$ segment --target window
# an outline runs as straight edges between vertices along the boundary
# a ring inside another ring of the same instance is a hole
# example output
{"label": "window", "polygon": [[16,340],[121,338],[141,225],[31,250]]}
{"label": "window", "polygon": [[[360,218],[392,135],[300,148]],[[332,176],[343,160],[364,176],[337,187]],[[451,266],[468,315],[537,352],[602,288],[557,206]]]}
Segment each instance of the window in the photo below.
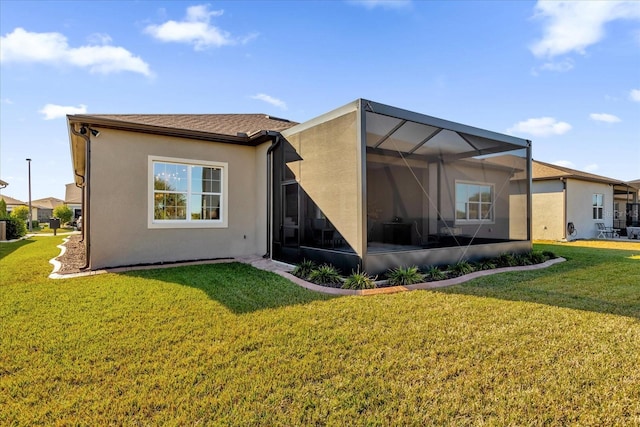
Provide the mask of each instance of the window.
{"label": "window", "polygon": [[214,227],[227,227],[227,164],[216,162],[202,162],[149,156],[149,186],[150,190],[149,213],[149,228]]}
{"label": "window", "polygon": [[456,213],[456,223],[469,222],[493,222],[493,184],[456,182],[455,187]]}
{"label": "window", "polygon": [[592,200],[593,210],[593,219],[599,220],[603,219],[604,201],[604,195],[602,194],[593,194]]}

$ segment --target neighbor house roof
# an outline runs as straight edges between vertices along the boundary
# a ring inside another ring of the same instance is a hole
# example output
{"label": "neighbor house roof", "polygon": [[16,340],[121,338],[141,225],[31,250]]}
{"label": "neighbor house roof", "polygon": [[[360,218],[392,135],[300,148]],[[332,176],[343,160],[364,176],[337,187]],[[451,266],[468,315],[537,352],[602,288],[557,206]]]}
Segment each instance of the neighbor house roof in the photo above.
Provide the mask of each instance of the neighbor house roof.
{"label": "neighbor house roof", "polygon": [[18,205],[26,205],[28,204],[24,202],[17,199],[15,199],[5,195],[0,195],[0,199],[4,199],[5,202],[7,206]]}
{"label": "neighbor house roof", "polygon": [[65,204],[82,204],[82,192],[81,188],[77,187],[75,183],[66,184],[65,199]]}
{"label": "neighbor house roof", "polygon": [[49,209],[53,209],[56,207],[64,204],[64,201],[60,199],[52,197],[48,197],[50,198],[36,199],[38,200],[32,200],[32,206],[35,206],[39,208]]}
{"label": "neighbor house roof", "polygon": [[586,181],[605,183],[615,185],[629,185],[626,182],[602,176],[581,171],[561,166],[551,164],[534,160],[532,162],[532,181],[566,178],[569,178]]}

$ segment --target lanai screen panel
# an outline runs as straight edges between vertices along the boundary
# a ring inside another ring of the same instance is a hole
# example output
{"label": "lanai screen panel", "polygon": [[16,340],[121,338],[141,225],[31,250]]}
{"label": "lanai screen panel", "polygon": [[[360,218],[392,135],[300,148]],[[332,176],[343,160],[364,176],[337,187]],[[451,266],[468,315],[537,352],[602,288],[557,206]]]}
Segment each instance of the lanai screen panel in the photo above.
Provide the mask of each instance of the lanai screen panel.
{"label": "lanai screen panel", "polygon": [[374,107],[366,111],[366,173],[367,253],[402,251],[525,240],[529,240],[529,175],[527,142],[506,136],[501,140],[492,138],[493,133],[461,125],[446,126],[448,122],[413,113],[404,114],[402,109],[396,117],[388,111],[379,114]]}

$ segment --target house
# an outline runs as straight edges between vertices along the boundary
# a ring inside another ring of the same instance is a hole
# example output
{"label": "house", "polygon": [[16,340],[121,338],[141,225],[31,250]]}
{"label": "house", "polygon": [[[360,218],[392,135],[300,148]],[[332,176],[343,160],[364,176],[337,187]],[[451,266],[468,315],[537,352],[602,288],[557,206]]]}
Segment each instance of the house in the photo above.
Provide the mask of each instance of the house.
{"label": "house", "polygon": [[49,219],[53,217],[53,211],[57,206],[64,205],[64,201],[60,199],[52,197],[47,198],[32,200],[32,209],[35,209],[35,214],[33,217],[38,221],[42,223],[48,223]]}
{"label": "house", "polygon": [[[17,199],[4,195],[0,195],[0,199],[2,199],[5,201],[8,214],[12,212],[13,209],[19,206],[23,206],[28,207],[28,203],[26,203]],[[35,211],[32,205],[32,210],[34,214],[35,214]],[[35,219],[35,215],[33,216]]]}
{"label": "house", "polygon": [[626,235],[626,226],[631,224],[634,220],[630,209],[635,205],[635,221],[637,222],[638,189],[626,182],[539,161],[533,159],[532,194],[533,215],[532,232],[533,240],[560,240],[589,239],[599,236],[597,223],[604,223],[605,227],[620,229],[620,235]]}
{"label": "house", "polygon": [[263,256],[286,262],[298,262],[305,258],[334,264],[344,272],[359,268],[374,275],[399,265],[432,265],[493,256],[506,252],[524,252],[531,249],[531,145],[529,141],[361,99],[300,124],[263,114],[141,115],[67,115],[76,186],[83,188],[84,240],[89,268],[247,256]]}
{"label": "house", "polygon": [[82,188],[78,187],[75,183],[70,183],[65,185],[65,198],[64,202],[70,209],[73,212],[72,221],[76,221],[82,214]]}

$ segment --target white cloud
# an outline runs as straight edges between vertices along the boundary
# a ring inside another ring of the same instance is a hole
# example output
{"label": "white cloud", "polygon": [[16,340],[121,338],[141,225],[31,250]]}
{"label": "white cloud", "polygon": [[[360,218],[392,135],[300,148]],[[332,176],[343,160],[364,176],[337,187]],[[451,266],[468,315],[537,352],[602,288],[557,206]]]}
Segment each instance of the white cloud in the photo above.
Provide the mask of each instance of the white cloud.
{"label": "white cloud", "polygon": [[[21,28],[17,28],[12,32],[0,38],[0,62],[5,63],[13,62],[24,63],[40,63],[62,65],[69,65],[86,68],[91,72],[107,74],[112,72],[129,71],[151,76],[150,66],[141,59],[122,47],[106,45],[91,45],[74,48],[70,47],[65,36],[59,33],[41,33],[29,32]],[[101,43],[109,42],[108,36],[102,35],[100,39]]]}
{"label": "white cloud", "polygon": [[260,100],[282,109],[285,110],[287,109],[287,106],[285,102],[281,100],[262,93],[250,97],[253,99]]}
{"label": "white cloud", "polygon": [[636,102],[640,102],[640,89],[632,89],[629,94],[629,96],[631,100]]}
{"label": "white cloud", "polygon": [[186,17],[181,21],[170,20],[158,25],[149,25],[145,28],[144,32],[161,41],[166,42],[170,42],[185,43],[193,45],[195,50],[203,50],[212,47],[219,47],[227,45],[232,45],[240,43],[246,43],[255,38],[258,34],[254,33],[239,39],[232,37],[230,33],[215,26],[210,23],[212,17],[218,17],[223,14],[223,10],[209,10],[209,5],[198,5],[187,8]]}
{"label": "white cloud", "polygon": [[535,17],[544,21],[543,37],[529,48],[536,57],[552,57],[569,53],[573,51],[584,54],[587,47],[600,41],[605,37],[605,23],[621,19],[640,19],[640,2],[636,1],[538,1],[535,8]]}
{"label": "white cloud", "polygon": [[10,105],[14,104],[13,103],[13,101],[9,98],[2,98],[1,100],[0,98],[0,103]]}
{"label": "white cloud", "polygon": [[614,115],[609,114],[605,113],[592,113],[591,112],[590,117],[592,120],[604,122],[609,123],[616,123],[621,121],[621,119]]}
{"label": "white cloud", "polygon": [[572,162],[567,160],[558,160],[551,163],[554,165],[569,168],[575,169],[576,165]]}
{"label": "white cloud", "polygon": [[540,118],[533,118],[514,124],[511,128],[507,129],[507,133],[511,134],[518,133],[531,134],[531,135],[544,137],[554,135],[561,135],[569,131],[572,127],[569,123],[558,121],[554,118],[550,117],[542,117]]}
{"label": "white cloud", "polygon": [[363,6],[368,9],[372,9],[378,7],[386,8],[391,9],[398,9],[405,8],[411,5],[411,0],[350,0],[349,3],[357,5]]}
{"label": "white cloud", "polygon": [[87,111],[87,106],[81,103],[78,107],[70,106],[66,106],[51,104],[47,104],[38,112],[44,115],[44,120],[50,120],[60,118],[64,118],[68,114],[85,114]]}
{"label": "white cloud", "polygon": [[592,164],[590,164],[584,167],[584,171],[587,172],[592,173],[598,170],[599,169],[599,165],[594,163]]}
{"label": "white cloud", "polygon": [[552,71],[562,72],[566,72],[574,68],[574,61],[570,58],[566,58],[561,61],[557,62],[548,62],[539,67],[541,70]]}

